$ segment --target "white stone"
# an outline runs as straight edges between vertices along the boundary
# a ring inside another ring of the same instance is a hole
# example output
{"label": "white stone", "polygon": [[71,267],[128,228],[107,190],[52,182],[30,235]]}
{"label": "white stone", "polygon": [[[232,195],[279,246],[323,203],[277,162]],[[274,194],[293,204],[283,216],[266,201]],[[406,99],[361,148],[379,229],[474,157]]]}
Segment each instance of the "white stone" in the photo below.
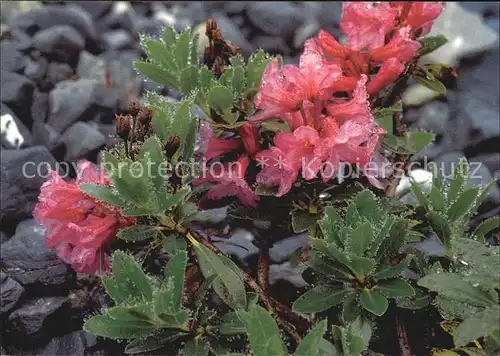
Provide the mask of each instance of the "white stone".
{"label": "white stone", "polygon": [[0,117],[1,136],[4,137],[8,144],[15,148],[20,148],[24,141],[24,139],[20,132],[18,127],[13,117],[9,114],[5,114]]}

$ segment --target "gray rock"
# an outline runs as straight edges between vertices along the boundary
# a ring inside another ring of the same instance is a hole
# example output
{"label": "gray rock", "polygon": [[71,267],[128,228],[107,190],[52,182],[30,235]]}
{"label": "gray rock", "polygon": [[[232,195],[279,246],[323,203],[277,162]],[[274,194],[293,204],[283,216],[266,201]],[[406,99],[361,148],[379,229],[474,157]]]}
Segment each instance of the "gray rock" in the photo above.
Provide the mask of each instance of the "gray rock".
{"label": "gray rock", "polygon": [[25,67],[24,71],[24,75],[31,80],[38,82],[44,78],[47,72],[48,68],[48,61],[45,57],[40,57],[36,60],[29,58],[27,58]]}
{"label": "gray rock", "polygon": [[33,37],[33,45],[42,52],[60,61],[67,62],[81,51],[85,46],[85,40],[73,27],[66,25],[61,25],[59,26],[55,26],[39,32]]}
{"label": "gray rock", "polygon": [[74,161],[86,157],[89,153],[93,153],[104,147],[106,143],[105,137],[96,129],[84,122],[77,122],[68,128],[61,137],[60,141],[64,143],[66,147],[65,161]]}
{"label": "gray rock", "polygon": [[419,130],[417,129],[429,130],[436,133],[443,134],[447,133],[447,129],[451,115],[450,108],[448,104],[444,102],[440,101],[433,101],[426,104],[419,110],[418,115],[418,120],[415,124],[411,126],[411,130]]}
{"label": "gray rock", "polygon": [[62,81],[71,79],[73,72],[72,68],[66,63],[51,62],[48,67],[47,75],[47,79],[50,83],[54,85]]}
{"label": "gray rock", "polygon": [[299,234],[276,242],[273,246],[269,251],[269,255],[272,262],[277,263],[281,263],[287,260],[293,252],[297,249],[302,247],[307,246],[308,240],[307,234]]}
{"label": "gray rock", "polygon": [[109,29],[124,29],[133,36],[137,36],[136,29],[136,13],[133,7],[129,3],[123,2],[115,2],[112,9],[110,13],[106,16],[99,22],[99,26]]}
{"label": "gray rock", "polygon": [[10,236],[8,235],[2,231],[0,231],[0,244],[1,244],[5,242],[9,239],[10,239]]}
{"label": "gray rock", "polygon": [[237,229],[232,235],[229,239],[222,239],[214,240],[214,244],[225,253],[229,255],[233,255],[237,256],[239,260],[243,262],[250,256],[256,254],[259,250],[252,242],[254,238],[253,234],[246,230],[241,229]]}
{"label": "gray rock", "polygon": [[106,65],[104,60],[86,51],[82,51],[80,55],[79,60],[76,71],[77,77],[81,79],[90,79],[98,81],[105,85]]}
{"label": "gray rock", "polygon": [[28,129],[21,121],[10,109],[6,104],[0,103],[1,128],[2,138],[2,144],[10,148],[23,148],[33,145],[33,140],[32,135]]}
{"label": "gray rock", "polygon": [[26,62],[26,57],[19,51],[15,42],[7,41],[2,41],[0,44],[0,49],[1,53],[0,60],[0,69],[11,72],[22,72],[25,66]]}
{"label": "gray rock", "polygon": [[322,28],[329,27],[334,25],[338,25],[340,22],[342,11],[342,2],[326,1],[328,2],[321,2],[320,5],[321,7],[318,14],[318,19]]}
{"label": "gray rock", "polygon": [[26,342],[42,342],[56,333],[61,326],[57,324],[59,320],[64,320],[64,314],[67,313],[67,297],[47,297],[28,301],[18,309],[11,313],[8,320],[8,331],[16,336],[16,338],[21,338]]}
{"label": "gray rock", "polygon": [[19,108],[24,107],[28,107],[31,105],[31,101],[34,88],[34,83],[27,78],[19,74],[8,72],[1,70],[0,79],[0,97],[2,102],[14,105]]}
{"label": "gray rock", "polygon": [[300,26],[305,20],[305,14],[301,5],[290,2],[273,2],[251,2],[247,11],[247,16],[253,24],[267,34],[286,38],[292,34],[296,28]]}
{"label": "gray rock", "polygon": [[0,271],[0,315],[3,316],[11,311],[20,301],[24,294],[24,288],[18,283],[2,271]]}
{"label": "gray rock", "polygon": [[54,251],[48,249],[45,242],[45,231],[38,226],[34,224],[32,228],[26,227],[18,232],[10,239],[2,245],[1,265],[4,272],[21,284],[29,291],[31,295],[47,295],[67,292],[74,282],[75,275],[71,268],[59,259]]}
{"label": "gray rock", "polygon": [[296,49],[302,48],[307,39],[311,38],[317,35],[318,34],[320,29],[321,29],[321,25],[316,21],[309,21],[303,25],[299,28],[297,30],[294,37],[294,41],[293,44]]}
{"label": "gray rock", "polygon": [[474,157],[473,160],[476,161],[484,163],[489,170],[489,171],[493,173],[493,176],[497,178],[498,179],[500,179],[500,152],[496,152],[494,153],[482,154]]}
{"label": "gray rock", "polygon": [[64,81],[57,84],[55,88],[51,92],[49,96],[49,104],[50,110],[47,122],[58,132],[62,132],[78,120],[90,119],[89,111],[93,111],[94,98],[95,90],[98,83],[96,81],[87,79],[79,79],[75,81]]}
{"label": "gray rock", "polygon": [[38,90],[35,90],[33,94],[33,100],[31,106],[31,115],[35,123],[36,122],[44,122],[47,120],[49,107],[49,94]]}
{"label": "gray rock", "polygon": [[102,39],[103,43],[104,43],[107,50],[119,50],[127,48],[131,46],[134,42],[134,40],[130,34],[126,30],[122,29],[118,29],[116,30],[110,31],[103,34]]}
{"label": "gray rock", "polygon": [[235,45],[241,48],[242,52],[247,53],[251,53],[253,49],[252,44],[246,39],[245,35],[241,32],[240,27],[233,23],[231,19],[219,13],[213,15],[213,18],[217,23],[218,28],[220,29],[225,39],[231,41]]}
{"label": "gray rock", "polygon": [[87,349],[96,345],[97,341],[96,336],[95,336],[84,331],[77,331],[60,337],[57,337],[51,340],[48,345],[41,349],[35,354],[38,356],[69,355],[76,356],[82,356],[87,355]]}
{"label": "gray rock", "polygon": [[32,47],[32,38],[23,31],[20,30],[15,28],[12,28],[8,30],[8,31],[11,38],[11,41],[15,46],[18,51],[20,51],[24,52],[28,50]]}
{"label": "gray rock", "polygon": [[78,31],[81,36],[87,41],[91,40],[94,41],[97,39],[97,33],[91,16],[82,8],[76,5],[67,5],[63,6],[55,5],[47,5],[31,11],[17,14],[11,18],[8,24],[13,28],[18,28],[31,35],[54,26],[63,25],[71,26]]}
{"label": "gray rock", "polygon": [[308,286],[308,283],[303,279],[302,275],[303,271],[307,268],[305,265],[300,265],[293,267],[288,261],[281,264],[274,264],[269,267],[269,284],[272,285],[281,280],[287,281],[293,285],[298,288],[303,288]]}
{"label": "gray rock", "polygon": [[31,216],[40,188],[48,174],[48,168],[56,169],[56,161],[45,147],[41,146],[36,146],[18,150],[3,150],[0,152],[1,158],[1,167],[0,171],[1,181],[1,193],[0,197],[1,201],[0,222],[3,230],[7,232],[13,232],[17,223]]}
{"label": "gray rock", "polygon": [[285,41],[283,37],[274,36],[258,35],[252,39],[252,41],[254,48],[260,48],[267,52],[285,54],[285,55],[290,53],[290,50]]}

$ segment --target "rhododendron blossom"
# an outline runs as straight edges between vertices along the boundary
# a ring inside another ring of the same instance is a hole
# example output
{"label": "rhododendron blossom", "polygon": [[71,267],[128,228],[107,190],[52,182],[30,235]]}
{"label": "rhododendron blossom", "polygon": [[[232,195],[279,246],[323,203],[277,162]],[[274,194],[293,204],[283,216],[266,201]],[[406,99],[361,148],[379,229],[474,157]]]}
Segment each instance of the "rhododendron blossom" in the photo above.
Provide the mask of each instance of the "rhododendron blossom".
{"label": "rhododendron blossom", "polygon": [[198,185],[204,182],[216,183],[206,194],[206,198],[216,200],[225,197],[235,196],[244,204],[248,206],[255,207],[258,201],[258,197],[245,180],[245,176],[250,160],[247,156],[242,156],[235,162],[231,162],[225,165],[219,164],[213,164],[207,167],[203,177],[198,179],[194,184]]}
{"label": "rhododendron blossom", "polygon": [[67,182],[55,171],[50,172],[50,178],[42,185],[39,200],[34,210],[34,219],[46,228],[46,243],[49,248],[56,250],[59,258],[72,266],[75,271],[83,273],[92,274],[99,270],[106,271],[108,267],[104,251],[108,243],[114,239],[119,229],[135,223],[135,218],[123,216],[118,208],[109,207],[93,198],[86,195],[79,190],[80,184],[90,184],[109,185],[109,180],[105,172],[100,172],[93,163],[86,161],[79,161],[77,167],[77,179],[72,182]]}

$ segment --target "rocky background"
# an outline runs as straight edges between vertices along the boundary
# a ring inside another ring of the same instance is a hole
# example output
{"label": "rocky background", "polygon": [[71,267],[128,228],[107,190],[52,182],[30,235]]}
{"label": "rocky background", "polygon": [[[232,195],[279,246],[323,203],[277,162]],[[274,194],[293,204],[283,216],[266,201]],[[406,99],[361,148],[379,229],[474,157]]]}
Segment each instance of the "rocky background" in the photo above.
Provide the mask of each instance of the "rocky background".
{"label": "rocky background", "polygon": [[[248,54],[260,47],[269,52],[283,54],[287,63],[295,63],[305,40],[322,28],[338,36],[341,5],[336,2],[169,2],[36,2],[1,2],[1,38],[1,230],[0,289],[1,355],[95,355],[120,354],[121,345],[100,340],[79,330],[84,319],[107,304],[90,279],[78,276],[45,247],[43,230],[30,218],[47,166],[64,169],[60,162],[74,162],[80,158],[95,160],[102,147],[113,145],[114,114],[124,108],[129,100],[139,99],[145,90],[155,90],[177,100],[177,93],[139,78],[133,68],[132,61],[142,56],[139,44],[140,33],[159,35],[164,24],[173,24],[179,31],[188,25],[203,31],[203,23],[209,16],[215,19],[226,37]],[[498,175],[500,170],[499,67],[499,3],[471,2],[467,3],[448,3],[446,11],[434,26],[433,33],[445,34],[451,42],[427,59],[456,66],[459,77],[445,96],[436,97],[422,87],[411,86],[403,97],[408,107],[404,116],[412,129],[432,130],[438,134],[436,142],[420,155],[437,162],[452,163],[464,154],[473,161],[483,163],[473,183],[483,183]],[[305,284],[298,272],[285,262],[290,253],[305,242],[305,236],[296,236],[278,243],[272,250],[271,283],[290,291]],[[246,245],[249,252],[232,246],[230,252],[249,262],[257,250],[251,242],[253,233],[239,229],[231,238]],[[495,186],[479,219],[499,213],[500,190]],[[32,167],[45,161],[45,168],[38,172]],[[424,182],[426,176],[417,171],[414,176]],[[22,168],[27,161],[36,164],[27,167],[24,176]]]}

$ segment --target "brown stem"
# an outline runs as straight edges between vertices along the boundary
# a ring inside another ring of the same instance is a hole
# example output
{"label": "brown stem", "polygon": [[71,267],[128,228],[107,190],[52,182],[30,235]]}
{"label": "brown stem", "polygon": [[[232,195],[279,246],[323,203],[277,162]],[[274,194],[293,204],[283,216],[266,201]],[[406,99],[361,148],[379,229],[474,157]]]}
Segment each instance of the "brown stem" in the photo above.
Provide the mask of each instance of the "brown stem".
{"label": "brown stem", "polygon": [[401,356],[413,356],[413,354],[409,343],[408,338],[404,324],[401,323],[397,315],[396,316],[396,325],[398,342]]}
{"label": "brown stem", "polygon": [[[277,313],[276,320],[278,324],[287,332],[297,345],[300,344],[301,336],[289,325],[291,324],[303,334],[311,327],[310,321],[295,313],[289,308],[278,301],[267,295],[267,294],[251,276],[248,271],[243,271],[244,282],[259,296],[259,299],[268,310],[273,310]],[[225,255],[224,253],[209,241],[203,238],[195,239],[215,253]],[[192,234],[190,236],[197,235],[183,227],[178,226],[177,228],[178,232],[184,235]]]}
{"label": "brown stem", "polygon": [[269,281],[269,250],[268,246],[262,246],[260,249],[257,271],[257,278],[259,286],[265,291],[269,290],[268,289]]}

